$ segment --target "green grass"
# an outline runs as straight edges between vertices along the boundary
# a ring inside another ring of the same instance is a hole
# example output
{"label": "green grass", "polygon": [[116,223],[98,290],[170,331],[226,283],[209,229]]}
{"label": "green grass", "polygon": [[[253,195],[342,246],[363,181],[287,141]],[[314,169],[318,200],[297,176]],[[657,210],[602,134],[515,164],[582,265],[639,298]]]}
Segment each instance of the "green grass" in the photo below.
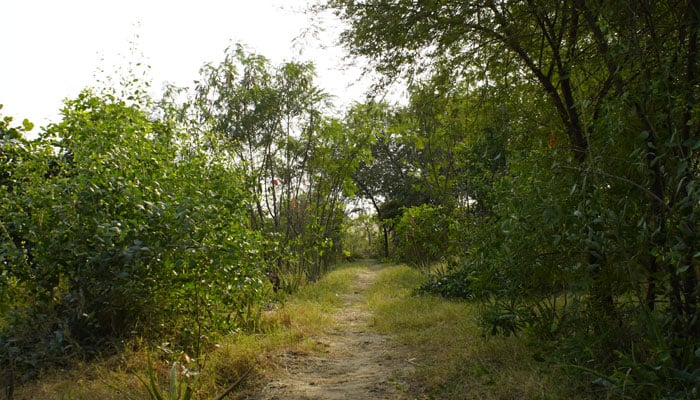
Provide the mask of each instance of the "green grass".
{"label": "green grass", "polygon": [[368,304],[374,313],[374,324],[379,331],[394,336],[398,341],[397,348],[415,367],[414,375],[407,378],[412,383],[407,390],[415,397],[422,398],[457,399],[584,399],[589,398],[575,391],[575,385],[563,373],[549,365],[534,361],[532,350],[525,339],[518,337],[484,337],[477,324],[477,306],[471,303],[448,301],[437,297],[425,295],[415,296],[412,291],[425,279],[416,269],[398,265],[384,268],[368,293]]}
{"label": "green grass", "polygon": [[323,310],[329,311],[334,309],[343,304],[339,296],[350,291],[356,278],[362,267],[360,263],[353,263],[349,264],[344,264],[325,275],[322,279],[312,285],[306,285],[297,293],[293,297],[293,301],[304,303],[311,303]]}

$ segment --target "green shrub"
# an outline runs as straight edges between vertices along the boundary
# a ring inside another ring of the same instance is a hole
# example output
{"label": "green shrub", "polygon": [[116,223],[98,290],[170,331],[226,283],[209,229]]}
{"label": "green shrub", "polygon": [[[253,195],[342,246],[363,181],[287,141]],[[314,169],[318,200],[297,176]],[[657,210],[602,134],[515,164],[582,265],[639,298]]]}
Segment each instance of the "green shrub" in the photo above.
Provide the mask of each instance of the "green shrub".
{"label": "green shrub", "polygon": [[450,224],[449,217],[443,208],[425,204],[406,209],[395,224],[394,228],[395,232],[396,250],[397,257],[402,261],[411,265],[424,268],[444,257],[449,245],[449,228]]}
{"label": "green shrub", "polygon": [[431,275],[429,279],[421,285],[417,291],[419,293],[427,293],[436,294],[449,299],[472,299],[474,295],[471,285],[473,277],[473,272],[462,268],[452,268],[448,269],[440,269]]}
{"label": "green shrub", "polygon": [[35,154],[34,167],[14,168],[14,191],[4,182],[1,193],[9,202],[1,206],[2,220],[10,222],[14,229],[0,238],[3,298],[12,312],[4,314],[0,339],[0,363],[22,370],[34,370],[109,351],[123,338],[137,336],[164,339],[197,355],[211,331],[227,331],[256,326],[265,295],[261,235],[246,228],[249,193],[239,170],[202,148],[190,148],[172,126],[149,116],[141,104],[129,104],[107,93],[99,96],[87,91],[65,105],[62,123],[51,125],[39,140],[46,146],[51,143],[54,151]]}

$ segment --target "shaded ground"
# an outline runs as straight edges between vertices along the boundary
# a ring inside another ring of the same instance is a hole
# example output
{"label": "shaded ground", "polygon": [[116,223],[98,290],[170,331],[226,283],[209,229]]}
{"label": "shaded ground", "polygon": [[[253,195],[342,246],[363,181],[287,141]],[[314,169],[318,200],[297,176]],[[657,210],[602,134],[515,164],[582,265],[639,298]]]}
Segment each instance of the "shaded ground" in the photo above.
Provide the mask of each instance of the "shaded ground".
{"label": "shaded ground", "polygon": [[401,377],[406,375],[412,367],[409,361],[392,352],[391,338],[373,331],[371,325],[371,313],[363,308],[363,294],[375,279],[378,272],[372,268],[361,272],[352,293],[343,297],[344,303],[342,309],[333,316],[337,321],[337,328],[330,334],[316,338],[325,349],[323,353],[311,355],[290,353],[282,354],[278,361],[279,369],[259,393],[248,398],[258,400],[337,399],[402,399],[407,397],[401,390]]}

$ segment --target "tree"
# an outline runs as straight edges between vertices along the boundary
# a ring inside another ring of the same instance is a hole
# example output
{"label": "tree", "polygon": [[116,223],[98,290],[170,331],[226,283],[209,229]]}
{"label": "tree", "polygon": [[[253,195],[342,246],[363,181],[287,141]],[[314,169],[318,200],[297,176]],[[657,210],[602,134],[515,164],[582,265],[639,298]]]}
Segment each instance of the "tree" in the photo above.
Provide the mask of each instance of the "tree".
{"label": "tree", "polygon": [[0,308],[4,309],[15,300],[15,291],[16,287],[13,283],[16,276],[26,276],[34,266],[32,243],[28,242],[28,232],[26,222],[31,212],[31,205],[27,204],[25,189],[37,176],[41,176],[49,171],[45,162],[49,159],[47,148],[27,139],[24,135],[33,128],[33,124],[25,119],[20,126],[12,126],[12,117],[3,117],[0,121],[0,194],[0,212],[3,217],[0,224]]}
{"label": "tree", "polygon": [[[566,235],[577,250],[564,252],[572,263],[587,273],[570,275],[566,281],[582,283],[588,295],[588,317],[581,313],[575,318],[588,319],[601,336],[616,326],[658,325],[664,333],[660,340],[647,332],[640,332],[667,358],[660,360],[650,351],[645,362],[676,370],[697,368],[696,354],[699,335],[697,266],[692,249],[698,247],[697,225],[698,129],[697,38],[699,7],[696,1],[624,3],[577,0],[547,1],[371,1],[330,0],[326,3],[348,26],[340,38],[352,54],[370,61],[372,67],[391,79],[402,77],[412,82],[437,77],[464,87],[471,92],[495,86],[514,97],[529,98],[545,97],[546,102],[529,100],[530,105],[540,103],[547,111],[529,107],[511,118],[519,129],[530,111],[535,117],[535,130],[512,129],[507,138],[509,148],[525,154],[529,150],[552,163],[548,168],[540,163],[513,163],[508,171],[521,181],[503,179],[521,194],[520,205],[506,201],[498,205],[497,218],[524,228],[537,218],[554,221],[560,226],[559,239]],[[540,251],[531,261],[564,267],[559,258],[543,257],[548,251],[535,236],[521,235],[521,240],[509,235],[491,238],[501,244],[501,257],[509,261],[529,240],[531,249]],[[601,357],[622,345],[610,336],[611,342],[598,341]],[[632,295],[639,300],[633,307],[637,320],[624,318],[630,306],[623,298]],[[535,190],[517,190],[524,178],[541,185]],[[539,208],[535,199],[551,201],[552,207]],[[561,191],[550,178],[570,186]],[[662,298],[670,304],[662,310],[656,305]],[[550,154],[536,143],[548,143]],[[529,165],[539,165],[535,170],[521,170]],[[526,149],[512,147],[516,143],[526,144]],[[635,378],[644,379],[640,368]],[[573,203],[564,196],[575,196]]]}
{"label": "tree", "polygon": [[206,341],[203,330],[215,332],[256,325],[264,293],[262,280],[265,261],[260,258],[262,241],[259,235],[245,227],[245,207],[250,201],[240,170],[224,159],[188,146],[173,122],[154,118],[146,110],[150,104],[119,98],[110,89],[98,94],[87,90],[65,104],[62,122],[48,126],[34,144],[16,138],[15,156],[3,146],[3,155],[13,159],[12,168],[6,169],[13,182],[3,181],[1,196],[9,201],[0,207],[4,228],[12,226],[10,234],[1,236],[2,294],[12,294],[0,333],[0,360],[28,377],[38,369],[51,365],[68,364],[73,357],[90,357],[135,334],[146,339],[173,337],[172,345],[196,356]]}
{"label": "tree", "polygon": [[[277,272],[290,273],[299,278],[305,275],[316,279],[340,250],[339,237],[344,194],[353,190],[346,179],[356,162],[363,159],[364,146],[355,146],[336,121],[323,116],[329,97],[315,85],[313,63],[289,62],[274,66],[262,56],[247,52],[242,46],[235,46],[227,50],[222,63],[205,65],[201,71],[201,78],[186,100],[172,110],[188,131],[195,146],[204,146],[214,153],[226,154],[232,163],[244,168],[248,188],[253,196],[248,216],[252,228],[264,234],[270,245],[265,255],[271,265],[276,265]],[[175,95],[184,90],[174,90]]]}
{"label": "tree", "polygon": [[389,105],[371,102],[367,104],[358,104],[348,112],[345,118],[348,131],[353,133],[363,145],[369,145],[371,157],[361,161],[353,175],[353,179],[358,188],[359,197],[369,200],[375,212],[383,233],[384,249],[384,256],[389,258],[389,235],[392,229],[393,219],[401,214],[403,208],[424,203],[423,194],[416,190],[415,168],[414,161],[416,154],[415,149],[410,143],[408,133],[411,128],[408,114],[402,109],[392,109]]}

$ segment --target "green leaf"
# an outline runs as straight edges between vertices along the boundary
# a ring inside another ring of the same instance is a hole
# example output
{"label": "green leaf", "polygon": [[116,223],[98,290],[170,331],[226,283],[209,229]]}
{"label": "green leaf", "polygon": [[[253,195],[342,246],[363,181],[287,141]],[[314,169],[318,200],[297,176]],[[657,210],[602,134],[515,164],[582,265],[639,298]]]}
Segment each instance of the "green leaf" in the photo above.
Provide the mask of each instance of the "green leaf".
{"label": "green leaf", "polygon": [[30,131],[34,128],[34,124],[29,121],[29,120],[25,118],[22,122],[22,125],[25,131]]}
{"label": "green leaf", "polygon": [[178,362],[174,362],[172,367],[170,371],[169,382],[170,399],[176,399],[177,397],[177,369],[179,364]]}
{"label": "green leaf", "polygon": [[684,142],[684,146],[688,147],[692,150],[698,150],[700,147],[700,140],[696,139],[692,138],[694,139],[688,139]]}

